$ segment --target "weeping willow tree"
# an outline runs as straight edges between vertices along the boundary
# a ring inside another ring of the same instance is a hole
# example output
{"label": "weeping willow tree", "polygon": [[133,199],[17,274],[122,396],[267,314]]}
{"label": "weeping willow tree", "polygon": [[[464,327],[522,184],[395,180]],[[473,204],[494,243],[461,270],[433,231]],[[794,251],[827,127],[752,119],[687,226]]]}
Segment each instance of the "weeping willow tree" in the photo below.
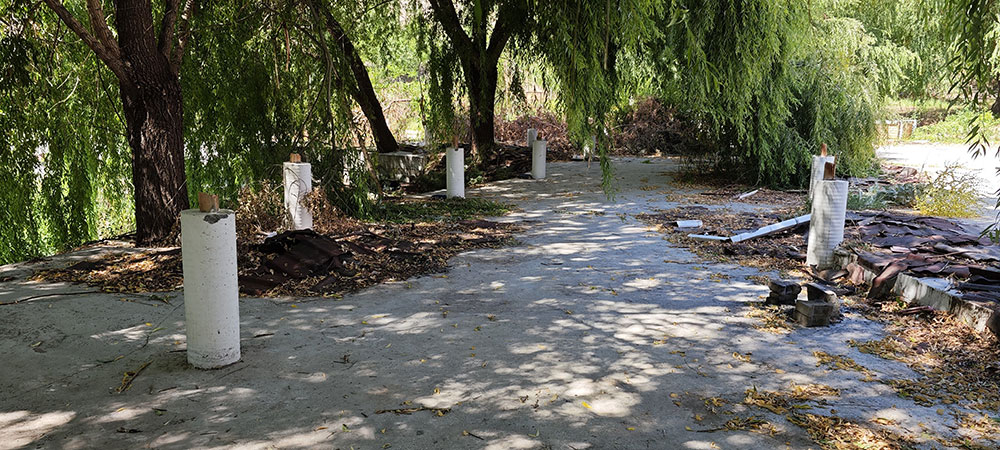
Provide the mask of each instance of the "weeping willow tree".
{"label": "weeping willow tree", "polygon": [[871,48],[872,40],[856,22],[811,14],[809,4],[795,1],[743,0],[679,0],[655,18],[662,33],[645,42],[640,51],[651,68],[649,72],[660,75],[653,91],[702,124],[711,143],[712,154],[704,155],[745,182],[785,186],[801,185],[808,169],[808,159],[825,141],[840,158],[839,170],[856,176],[875,170],[873,146],[876,137],[874,125],[881,99],[878,71],[885,68]]}
{"label": "weeping willow tree", "polygon": [[19,260],[47,253],[103,236],[115,235],[134,227],[130,156],[115,78],[104,64],[97,60],[90,49],[59,25],[51,13],[28,1],[0,2],[0,153],[3,163],[0,168],[0,242],[0,263]]}
{"label": "weeping willow tree", "polygon": [[[479,153],[492,150],[495,138],[494,127],[500,61],[505,58],[510,65],[525,67],[540,63],[554,78],[559,108],[568,123],[571,136],[581,142],[591,136],[599,137],[606,189],[610,188],[611,168],[607,155],[607,143],[603,131],[610,112],[626,100],[634,80],[620,75],[620,56],[639,43],[644,36],[655,31],[653,17],[662,7],[660,0],[625,0],[550,2],[523,0],[432,0],[426,6],[421,2],[410,2],[421,52],[428,58],[430,111],[429,125],[442,138],[450,138],[458,127],[456,111],[466,104],[474,147]],[[509,81],[508,91],[523,94],[520,74],[516,71]]]}
{"label": "weeping willow tree", "polygon": [[[347,211],[357,212],[370,204],[371,178],[369,169],[351,162],[362,160],[370,135],[365,115],[357,116],[356,81],[343,50],[342,37],[349,36],[363,58],[379,51],[373,44],[400,26],[394,8],[372,10],[366,2],[231,1],[203,2],[189,25],[200,31],[191,35],[180,70],[180,83],[183,96],[185,199],[201,190],[219,193],[225,206],[233,205],[241,188],[267,180],[280,181],[280,164],[293,151],[304,153],[313,161],[318,176],[329,181]],[[0,264],[50,253],[91,240],[135,231],[133,165],[119,83],[114,73],[50,11],[26,0],[0,1],[0,153],[4,162],[0,167]],[[344,25],[336,37],[329,27],[330,16]],[[76,4],[68,3],[73,17],[88,17]]]}
{"label": "weeping willow tree", "polygon": [[[933,3],[946,18],[943,29],[950,46],[951,57],[947,63],[951,82],[950,91],[956,94],[956,98],[966,101],[974,108],[979,108],[992,102],[990,109],[994,117],[1000,117],[1000,43],[1000,2],[993,0],[937,0]],[[990,143],[987,137],[987,130],[983,129],[980,116],[975,116],[969,124],[968,139],[970,151],[977,155],[986,155],[989,151]],[[1000,156],[999,148],[996,156]]]}

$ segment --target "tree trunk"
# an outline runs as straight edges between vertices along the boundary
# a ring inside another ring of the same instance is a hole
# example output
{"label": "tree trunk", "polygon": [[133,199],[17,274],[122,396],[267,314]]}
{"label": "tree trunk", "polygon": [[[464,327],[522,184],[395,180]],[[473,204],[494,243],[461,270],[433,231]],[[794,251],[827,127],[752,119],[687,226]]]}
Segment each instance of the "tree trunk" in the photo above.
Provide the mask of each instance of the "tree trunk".
{"label": "tree trunk", "polygon": [[[495,65],[482,70],[477,70],[471,67],[464,69],[467,87],[469,91],[470,123],[473,136],[473,147],[472,152],[475,158],[483,157],[495,147],[495,100],[497,85],[497,69]],[[483,65],[489,64],[466,64],[466,66]]]}
{"label": "tree trunk", "polygon": [[181,0],[165,0],[157,37],[150,0],[114,0],[117,41],[107,24],[102,0],[87,0],[86,6],[90,27],[86,27],[69,12],[60,0],[44,0],[46,4],[74,32],[118,78],[126,127],[127,140],[132,151],[133,178],[137,245],[147,245],[157,243],[170,234],[182,210],[187,208],[189,203],[186,187],[183,133],[182,93],[178,74],[186,43],[190,35],[190,20],[194,12],[196,0],[186,0],[182,11]]}
{"label": "tree trunk", "polygon": [[514,3],[498,5],[497,18],[492,28],[492,33],[487,37],[489,13],[473,14],[474,19],[471,24],[472,35],[466,33],[457,12],[453,0],[430,0],[433,15],[449,39],[461,64],[468,92],[470,111],[470,123],[473,133],[473,158],[478,159],[495,148],[495,106],[499,59],[512,34],[512,27],[524,21],[520,14],[526,11],[525,5]]}
{"label": "tree trunk", "polygon": [[991,107],[991,112],[994,118],[1000,118],[1000,95],[999,93],[993,104]]}
{"label": "tree trunk", "polygon": [[340,49],[350,68],[355,80],[355,89],[351,89],[352,96],[361,108],[371,128],[378,152],[385,153],[397,151],[399,147],[390,129],[384,116],[381,104],[375,92],[365,65],[349,37],[341,25],[332,14],[328,6],[323,4],[318,0],[314,0],[313,7],[323,13],[328,30]]}
{"label": "tree trunk", "polygon": [[140,88],[121,86],[123,107],[129,144],[132,149],[132,176],[135,200],[136,242],[145,245],[161,241],[169,235],[181,211],[189,207],[189,201],[186,187],[183,142],[182,98],[179,82],[175,79],[164,79],[159,85]]}
{"label": "tree trunk", "polygon": [[136,242],[142,245],[156,243],[169,235],[181,211],[189,206],[186,186],[184,154],[182,93],[178,75],[165,54],[160,51],[153,33],[152,13],[148,2],[136,2],[132,0],[116,0],[116,26],[121,57],[128,74],[127,79],[119,81],[129,143],[133,154],[133,181],[136,206],[135,214],[137,231]]}

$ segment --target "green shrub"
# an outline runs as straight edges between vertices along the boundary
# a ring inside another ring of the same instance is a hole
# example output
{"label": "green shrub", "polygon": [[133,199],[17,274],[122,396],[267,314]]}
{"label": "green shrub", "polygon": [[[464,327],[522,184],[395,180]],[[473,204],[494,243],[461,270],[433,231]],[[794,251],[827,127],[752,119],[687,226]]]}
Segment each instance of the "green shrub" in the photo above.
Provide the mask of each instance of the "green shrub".
{"label": "green shrub", "polygon": [[853,191],[849,192],[847,202],[847,208],[850,210],[878,210],[885,209],[888,203],[887,198],[887,191],[882,189],[877,185],[875,185],[864,191]]}
{"label": "green shrub", "polygon": [[962,165],[954,164],[949,164],[929,183],[923,189],[916,199],[915,206],[922,214],[947,217],[977,217],[980,204],[980,188],[983,182],[977,176],[963,169]]}

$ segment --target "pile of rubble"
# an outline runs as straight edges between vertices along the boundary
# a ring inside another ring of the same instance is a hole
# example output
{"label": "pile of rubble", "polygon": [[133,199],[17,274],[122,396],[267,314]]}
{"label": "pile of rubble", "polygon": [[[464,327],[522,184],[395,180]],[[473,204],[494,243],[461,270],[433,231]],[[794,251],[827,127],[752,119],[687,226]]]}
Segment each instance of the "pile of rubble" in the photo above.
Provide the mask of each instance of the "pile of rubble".
{"label": "pile of rubble", "polygon": [[899,273],[904,273],[921,278],[929,277],[944,278],[957,282],[954,286],[961,292],[964,299],[1000,303],[1000,247],[984,237],[967,233],[958,225],[948,220],[934,217],[916,217],[895,213],[882,212],[860,220],[849,231],[847,246],[855,248],[860,267],[848,266],[848,274],[855,283],[864,283],[861,267],[878,275],[872,282],[872,288],[868,295],[870,299],[885,298]]}
{"label": "pile of rubble", "polygon": [[805,284],[807,296],[804,300],[799,297],[803,287],[798,282],[787,280],[771,280],[769,284],[770,292],[765,303],[771,305],[795,305],[795,309],[791,311],[794,322],[806,327],[828,326],[833,321],[841,319],[840,306],[840,301],[836,293],[827,286],[814,282]]}

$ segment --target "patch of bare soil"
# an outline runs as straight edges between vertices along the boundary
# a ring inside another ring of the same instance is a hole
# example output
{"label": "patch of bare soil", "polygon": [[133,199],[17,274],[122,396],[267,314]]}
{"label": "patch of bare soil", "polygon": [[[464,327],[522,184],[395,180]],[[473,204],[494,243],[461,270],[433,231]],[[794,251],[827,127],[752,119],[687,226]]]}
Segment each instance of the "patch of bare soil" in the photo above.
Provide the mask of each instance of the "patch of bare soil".
{"label": "patch of bare soil", "polygon": [[456,222],[399,224],[367,224],[353,232],[334,236],[317,234],[310,231],[285,232],[252,247],[251,256],[240,270],[241,292],[248,295],[261,296],[337,296],[382,282],[402,280],[419,275],[444,271],[450,258],[461,252],[475,249],[499,247],[513,243],[512,235],[522,228],[517,225],[478,220],[468,220]]}
{"label": "patch of bare soil", "polygon": [[[669,241],[687,248],[701,257],[718,262],[733,263],[769,270],[802,271],[806,248],[804,233],[806,226],[795,228],[773,235],[736,243],[725,241],[704,241],[687,237],[691,233],[721,236],[731,236],[741,232],[750,231],[794,217],[798,211],[796,207],[786,207],[768,212],[745,212],[736,214],[725,210],[715,210],[701,206],[684,206],[651,214],[641,214],[636,217],[658,230],[667,234]],[[675,222],[679,220],[702,220],[703,227],[696,230],[678,228]]]}
{"label": "patch of bare soil", "polygon": [[683,204],[704,205],[724,205],[736,202],[748,204],[774,206],[785,208],[800,207],[806,203],[806,192],[797,190],[789,191],[782,191],[763,188],[752,188],[745,185],[728,185],[720,188],[699,184],[688,184],[687,189],[695,189],[701,191],[694,194],[686,193],[669,193],[666,200]]}
{"label": "patch of bare soil", "polygon": [[[517,225],[482,221],[406,224],[371,224],[350,220],[339,227],[340,235],[312,234],[341,248],[337,264],[330,264],[301,273],[289,274],[269,266],[281,253],[274,241],[279,235],[259,243],[240,242],[239,270],[241,277],[241,291],[248,293],[244,286],[246,277],[264,274],[280,274],[265,290],[251,291],[253,295],[272,296],[295,295],[319,296],[337,296],[385,281],[400,280],[415,276],[444,270],[450,257],[466,250],[504,246],[512,243],[512,234],[521,228]],[[56,281],[82,283],[99,288],[103,291],[137,293],[175,290],[183,285],[180,248],[124,254],[114,252],[95,260],[84,261],[65,268],[38,271],[31,278],[36,281]],[[324,283],[319,289],[315,289],[320,282]],[[300,259],[292,264],[302,264]]]}
{"label": "patch of bare soil", "polygon": [[109,252],[95,259],[82,261],[65,268],[38,270],[31,276],[30,281],[63,282],[81,283],[100,288],[103,292],[128,293],[172,291],[182,286],[183,280],[179,247],[169,249],[155,249],[133,253]]}

